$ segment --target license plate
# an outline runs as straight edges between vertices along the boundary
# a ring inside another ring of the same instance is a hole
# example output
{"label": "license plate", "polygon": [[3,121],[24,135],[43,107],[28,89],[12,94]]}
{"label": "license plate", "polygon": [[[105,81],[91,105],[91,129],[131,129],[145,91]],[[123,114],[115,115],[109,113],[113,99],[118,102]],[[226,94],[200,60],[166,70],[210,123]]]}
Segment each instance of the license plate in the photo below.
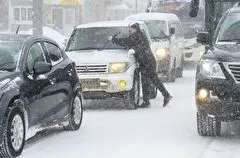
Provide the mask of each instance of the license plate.
{"label": "license plate", "polygon": [[81,79],[80,82],[82,83],[82,87],[84,88],[91,89],[100,87],[100,79]]}

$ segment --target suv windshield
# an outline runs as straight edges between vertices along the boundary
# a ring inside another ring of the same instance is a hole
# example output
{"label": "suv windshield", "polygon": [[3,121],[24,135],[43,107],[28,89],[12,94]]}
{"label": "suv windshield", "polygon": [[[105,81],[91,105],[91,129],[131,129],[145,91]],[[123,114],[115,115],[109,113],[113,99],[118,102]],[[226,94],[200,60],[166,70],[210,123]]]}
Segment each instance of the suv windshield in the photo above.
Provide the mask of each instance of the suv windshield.
{"label": "suv windshield", "polygon": [[147,23],[146,24],[149,31],[150,35],[152,39],[162,39],[167,38],[167,26],[165,21],[153,20],[147,20],[143,22]]}
{"label": "suv windshield", "polygon": [[11,41],[0,41],[0,70],[7,71],[14,71],[16,68],[19,58],[20,52],[22,45],[22,43],[21,42]]}
{"label": "suv windshield", "polygon": [[218,38],[218,40],[219,42],[224,41],[240,41],[240,13],[230,13],[225,19],[222,26],[221,25],[220,32]]}
{"label": "suv windshield", "polygon": [[[125,27],[104,27],[90,28],[86,28],[76,29],[71,36],[67,46],[66,51],[88,50],[95,49],[100,49],[104,46],[107,41],[109,36],[112,35],[116,34],[120,32],[120,33],[117,37],[121,38],[125,38],[128,37],[128,28],[127,26]],[[105,49],[124,49],[123,47],[116,45],[112,43],[108,43]]]}

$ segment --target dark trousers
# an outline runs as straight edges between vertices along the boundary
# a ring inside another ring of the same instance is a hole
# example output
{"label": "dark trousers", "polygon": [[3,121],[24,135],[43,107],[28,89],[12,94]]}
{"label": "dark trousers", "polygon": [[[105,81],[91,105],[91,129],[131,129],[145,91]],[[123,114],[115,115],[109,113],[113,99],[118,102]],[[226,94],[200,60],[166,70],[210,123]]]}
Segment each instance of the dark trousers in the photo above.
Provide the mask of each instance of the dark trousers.
{"label": "dark trousers", "polygon": [[157,89],[161,92],[164,97],[169,95],[168,91],[167,91],[162,82],[158,76],[157,72],[153,70],[155,69],[154,68],[152,69],[153,68],[146,69],[142,68],[141,71],[142,88],[143,94],[143,101],[148,102],[150,99],[150,92],[151,84],[153,84],[153,86],[157,87]]}

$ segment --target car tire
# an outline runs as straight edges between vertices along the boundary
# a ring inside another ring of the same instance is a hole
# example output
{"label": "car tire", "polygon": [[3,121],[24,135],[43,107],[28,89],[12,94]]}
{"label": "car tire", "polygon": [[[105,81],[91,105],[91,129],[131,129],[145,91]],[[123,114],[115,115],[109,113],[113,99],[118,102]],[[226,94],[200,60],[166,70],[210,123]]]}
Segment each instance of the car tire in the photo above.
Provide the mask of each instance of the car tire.
{"label": "car tire", "polygon": [[4,139],[3,142],[0,147],[0,157],[18,157],[22,152],[24,147],[25,141],[25,133],[26,135],[24,116],[20,109],[15,107],[11,107],[8,113],[7,112],[6,120],[4,124],[4,131],[3,135]]}
{"label": "car tire", "polygon": [[63,128],[66,130],[69,131],[75,131],[79,129],[82,123],[83,113],[83,108],[82,99],[80,95],[76,94],[75,94],[71,101],[70,106],[70,112],[68,118],[68,120],[69,124]]}
{"label": "car tire", "polygon": [[140,78],[138,73],[135,73],[134,77],[133,86],[132,90],[125,92],[124,97],[124,103],[126,108],[129,109],[137,109],[138,105],[139,107],[140,97]]}
{"label": "car tire", "polygon": [[221,130],[221,121],[220,121],[216,118],[211,117],[198,113],[197,114],[197,124],[198,134],[201,136],[208,136],[213,137],[220,136]]}
{"label": "car tire", "polygon": [[180,66],[181,67],[177,68],[176,75],[177,78],[179,78],[183,77],[184,63],[184,58],[182,57],[181,61]]}

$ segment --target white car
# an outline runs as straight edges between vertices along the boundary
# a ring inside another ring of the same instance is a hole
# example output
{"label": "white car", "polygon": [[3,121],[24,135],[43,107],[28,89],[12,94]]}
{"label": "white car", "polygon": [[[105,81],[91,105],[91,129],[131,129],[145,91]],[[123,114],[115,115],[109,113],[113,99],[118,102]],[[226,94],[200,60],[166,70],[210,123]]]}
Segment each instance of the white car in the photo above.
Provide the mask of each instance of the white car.
{"label": "white car", "polygon": [[[108,41],[108,36],[116,34],[118,38],[128,37],[129,24],[132,22],[126,21],[108,21],[106,22],[99,22],[87,24],[79,25],[73,32],[69,40],[66,48],[66,52],[69,57],[74,60],[77,66],[77,71],[83,87],[84,95],[83,93],[85,99],[102,99],[114,97],[123,98],[127,108],[135,109],[139,105],[140,85],[140,80],[139,69],[138,65],[135,60],[134,55],[134,50],[127,50],[127,49],[109,42]],[[139,22],[141,28],[148,38],[150,43],[150,36],[146,27],[143,22]],[[155,87],[153,89],[154,94],[155,96]],[[102,47],[105,45],[105,48]]]}
{"label": "white car", "polygon": [[183,73],[184,53],[184,35],[181,23],[179,19],[175,14],[165,13],[142,13],[138,14],[134,14],[129,16],[124,20],[131,20],[144,21],[149,31],[151,38],[151,42],[152,40],[151,46],[152,50],[156,57],[158,65],[158,70],[159,76],[165,78],[166,76],[169,81],[174,82],[176,77],[182,77]]}
{"label": "white car", "polygon": [[196,63],[198,62],[205,51],[205,47],[202,45],[198,43],[197,44],[196,38],[191,38],[193,39],[189,39],[185,40],[185,44],[184,57],[184,62],[187,63]]}

